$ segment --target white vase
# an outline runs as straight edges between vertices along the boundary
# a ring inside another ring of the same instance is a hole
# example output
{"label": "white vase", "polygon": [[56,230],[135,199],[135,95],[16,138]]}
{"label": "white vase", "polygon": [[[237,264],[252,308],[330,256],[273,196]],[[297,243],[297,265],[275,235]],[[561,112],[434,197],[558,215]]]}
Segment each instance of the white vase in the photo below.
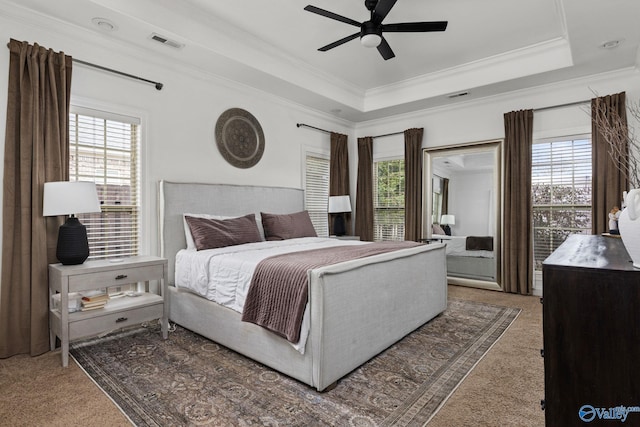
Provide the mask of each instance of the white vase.
{"label": "white vase", "polygon": [[624,202],[626,206],[620,215],[618,222],[619,231],[626,249],[632,259],[634,268],[640,268],[640,189],[633,189],[626,194]]}

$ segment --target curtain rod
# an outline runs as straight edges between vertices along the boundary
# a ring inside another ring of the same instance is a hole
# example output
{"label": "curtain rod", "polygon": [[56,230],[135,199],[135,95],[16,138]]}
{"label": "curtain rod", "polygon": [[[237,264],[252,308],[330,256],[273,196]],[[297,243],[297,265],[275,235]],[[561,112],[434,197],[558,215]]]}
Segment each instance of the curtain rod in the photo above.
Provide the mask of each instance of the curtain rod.
{"label": "curtain rod", "polygon": [[123,76],[134,79],[146,82],[154,85],[157,90],[161,90],[163,87],[163,83],[153,81],[137,76],[126,73],[95,64],[73,58],[72,57],[73,62],[99,69],[105,71]]}
{"label": "curtain rod", "polygon": [[[80,60],[72,57],[72,61],[80,64],[95,68],[112,73],[138,80],[153,84],[157,90],[161,90],[163,87],[163,83],[153,81],[137,76],[126,73],[95,64]],[[10,48],[10,43],[8,43],[6,47]]]}
{"label": "curtain rod", "polygon": [[551,109],[566,107],[584,104],[589,103],[592,101],[590,100],[581,100],[583,101],[578,101],[562,104],[544,107],[538,108],[534,108],[533,110],[534,112],[538,112]]}
{"label": "curtain rod", "polygon": [[[313,126],[302,123],[297,123],[296,126],[299,127],[306,127],[327,133],[332,133],[332,131],[330,131]],[[381,135],[373,136],[371,137],[374,138],[379,138],[383,137],[397,135],[405,133],[403,132],[396,132],[394,133],[390,133]]]}
{"label": "curtain rod", "polygon": [[332,133],[332,131],[330,131],[313,126],[302,123],[298,123],[297,122],[296,127],[305,127],[317,130],[323,132],[328,133]]}
{"label": "curtain rod", "polygon": [[370,137],[373,138],[380,138],[384,137],[397,135],[404,134],[404,131],[399,131],[401,132],[396,132],[385,134],[374,136]]}

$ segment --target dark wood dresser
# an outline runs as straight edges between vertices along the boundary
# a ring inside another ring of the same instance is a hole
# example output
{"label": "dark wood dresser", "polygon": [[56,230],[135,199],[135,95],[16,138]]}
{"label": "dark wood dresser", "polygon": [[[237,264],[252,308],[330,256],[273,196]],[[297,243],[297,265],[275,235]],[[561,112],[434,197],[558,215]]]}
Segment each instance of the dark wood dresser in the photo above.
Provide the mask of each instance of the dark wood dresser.
{"label": "dark wood dresser", "polygon": [[[543,265],[543,316],[545,387],[544,403],[546,426],[601,425],[640,425],[640,391],[640,270],[633,268],[631,259],[619,238],[585,235],[572,235],[546,259]],[[625,409],[630,409],[625,422],[621,423]]]}

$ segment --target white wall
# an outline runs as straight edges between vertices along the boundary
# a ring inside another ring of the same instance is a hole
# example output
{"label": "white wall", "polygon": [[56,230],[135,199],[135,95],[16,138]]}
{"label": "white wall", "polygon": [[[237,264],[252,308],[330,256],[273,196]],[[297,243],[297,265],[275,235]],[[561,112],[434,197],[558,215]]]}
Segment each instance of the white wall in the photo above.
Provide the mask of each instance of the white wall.
{"label": "white wall", "polygon": [[[524,109],[541,109],[534,112],[534,126],[533,139],[537,139],[586,133],[591,134],[589,103],[564,107],[547,109],[542,108],[589,100],[594,97],[626,91],[627,103],[638,104],[640,97],[640,73],[635,69],[628,69],[574,80],[560,84],[554,84],[510,93],[456,105],[411,113],[356,125],[356,136],[386,134],[414,127],[424,127],[423,148],[440,147],[465,143],[500,139],[504,138],[504,113]],[[403,155],[402,135],[374,140],[374,155],[388,157],[399,157]],[[542,295],[542,279],[540,274],[534,277],[534,294]],[[628,116],[630,128],[636,129],[636,135],[640,134],[640,125],[632,116]],[[461,233],[460,229],[453,228],[454,233]],[[454,207],[450,205],[450,211],[454,212]]]}
{"label": "white wall", "polygon": [[458,173],[451,175],[449,185],[449,199],[448,212],[455,215],[456,224],[451,227],[453,235],[470,236],[494,236],[493,226],[494,222],[490,220],[490,215],[494,214],[493,186],[494,182],[492,173],[488,171],[475,171],[477,172]]}
{"label": "white wall", "polygon": [[[423,148],[430,148],[472,142],[504,138],[504,113],[524,109],[535,109],[591,99],[597,95],[603,95],[626,91],[629,102],[637,102],[640,97],[640,72],[629,69],[575,80],[561,84],[554,84],[505,94],[434,109],[419,111],[374,121],[360,123],[356,125],[356,134],[360,136],[385,134],[400,131],[413,127],[424,127]],[[534,113],[534,134],[544,135],[553,134],[572,134],[579,129],[591,131],[587,105],[550,109]],[[382,138],[374,140],[374,150],[383,150],[386,156],[403,154],[402,135],[390,137]]]}
{"label": "white wall", "polygon": [[[628,103],[637,103],[640,98],[640,73],[635,68],[568,81],[562,84],[552,84],[443,107],[420,111],[357,124],[355,132],[357,136],[380,135],[402,131],[411,127],[424,128],[423,148],[443,147],[452,145],[500,139],[504,139],[504,114],[511,111],[525,109],[541,109],[534,112],[534,139],[587,133],[591,132],[589,103],[564,107],[547,109],[543,108],[581,101],[588,101],[594,97],[626,91]],[[402,135],[374,139],[374,159],[402,157],[404,148]],[[629,118],[629,124],[640,132],[640,124]]]}
{"label": "white wall", "polygon": [[[329,135],[305,128],[297,128],[296,123],[301,122],[347,134],[353,140],[353,124],[241,85],[174,64],[163,64],[160,59],[115,43],[80,29],[74,34],[57,33],[40,22],[36,25],[5,18],[0,11],[0,39],[8,41],[12,38],[38,44],[57,51],[61,50],[75,58],[101,65],[164,83],[164,88],[159,92],[151,85],[121,77],[75,63],[72,73],[72,103],[85,106],[139,117],[143,119],[142,157],[144,161],[142,165],[143,186],[142,190],[143,224],[142,252],[157,254],[157,182],[162,179],[181,181],[227,183],[292,187],[302,188],[302,150],[329,151]],[[217,118],[226,110],[235,107],[250,111],[261,124],[265,137],[265,150],[261,161],[253,168],[239,169],[226,163],[216,148],[214,131]],[[9,49],[0,49],[0,125],[0,135],[5,135]],[[355,169],[356,153],[351,152],[350,157]]]}
{"label": "white wall", "polygon": [[[594,92],[600,95],[626,91],[630,102],[640,99],[640,75],[633,69],[483,99],[354,125],[338,118],[300,106],[257,90],[218,78],[201,70],[187,69],[176,63],[168,63],[157,56],[114,41],[105,35],[92,33],[80,28],[65,27],[44,17],[10,16],[8,11],[0,11],[0,38],[7,41],[11,38],[37,43],[77,58],[162,82],[165,86],[161,92],[149,85],[78,65],[73,68],[72,98],[74,103],[139,116],[143,121],[143,216],[144,224],[142,246],[144,252],[157,253],[156,189],[159,179],[302,187],[302,146],[327,152],[330,138],[324,133],[294,126],[298,121],[349,135],[352,198],[356,195],[356,137],[402,131],[413,126],[425,128],[423,148],[504,138],[503,113],[514,110],[543,107],[593,98]],[[245,108],[259,120],[265,133],[266,147],[262,160],[252,169],[238,169],[228,165],[217,151],[214,138],[214,124],[222,112],[233,107]],[[543,111],[534,115],[534,136],[542,137],[581,132],[590,129],[588,115],[577,106]],[[374,154],[376,159],[403,156],[403,136],[399,135],[374,140]],[[9,50],[0,48],[0,117],[6,117],[7,91]],[[5,119],[0,121],[0,136],[5,134]]]}

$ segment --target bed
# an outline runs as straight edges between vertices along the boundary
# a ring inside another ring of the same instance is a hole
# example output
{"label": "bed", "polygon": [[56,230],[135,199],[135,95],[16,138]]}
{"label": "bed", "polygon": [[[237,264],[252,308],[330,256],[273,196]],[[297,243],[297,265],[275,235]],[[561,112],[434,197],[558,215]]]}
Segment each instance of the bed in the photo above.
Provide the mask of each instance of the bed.
{"label": "bed", "polygon": [[[240,313],[210,301],[191,291],[169,285],[169,316],[171,321],[313,387],[320,391],[330,388],[342,377],[445,310],[447,303],[445,244],[429,244],[317,268],[308,272],[308,319],[310,327],[303,354],[282,337],[252,323],[242,322]],[[285,214],[302,211],[304,207],[304,192],[299,189],[271,187],[169,182],[159,182],[159,203],[160,253],[169,260],[169,284],[175,285],[175,255],[186,246],[183,213],[205,213],[224,216],[241,216],[250,213],[268,212]]]}
{"label": "bed", "polygon": [[452,277],[458,277],[462,278],[494,282],[497,280],[497,265],[495,257],[494,245],[492,236],[452,236],[441,234],[432,234],[432,239],[446,244],[447,274]]}

